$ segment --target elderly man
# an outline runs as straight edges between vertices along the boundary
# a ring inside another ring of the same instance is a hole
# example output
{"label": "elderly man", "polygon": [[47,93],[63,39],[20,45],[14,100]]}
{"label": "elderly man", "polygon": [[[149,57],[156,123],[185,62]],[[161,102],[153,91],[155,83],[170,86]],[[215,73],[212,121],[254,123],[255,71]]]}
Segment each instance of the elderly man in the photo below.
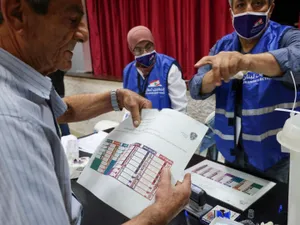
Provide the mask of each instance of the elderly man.
{"label": "elderly man", "polygon": [[[0,97],[1,101],[0,108],[0,197],[1,202],[0,219],[0,224],[11,225],[56,225],[79,224],[81,212],[76,199],[72,197],[69,176],[68,166],[63,149],[60,143],[59,132],[56,121],[63,122],[74,122],[92,118],[115,109],[125,108],[131,112],[135,127],[140,124],[140,109],[151,107],[151,102],[128,90],[122,89],[102,94],[91,94],[68,97],[62,101],[52,87],[50,79],[44,76],[58,69],[65,70],[71,68],[72,51],[77,42],[84,39],[85,27],[79,26],[83,13],[81,0],[0,0],[0,7]],[[187,202],[190,192],[190,175],[186,176],[183,183],[178,183],[174,188],[170,182],[170,171],[164,171],[158,187],[155,203],[126,224],[138,224],[142,225],[155,224],[165,224],[177,214]]]}
{"label": "elderly man", "polygon": [[[287,182],[289,162],[288,155],[281,152],[281,148],[276,139],[276,134],[283,126],[289,114],[274,111],[276,107],[287,108],[292,108],[294,97],[293,87],[288,83],[289,71],[300,72],[300,31],[288,26],[284,26],[269,20],[275,5],[273,0],[230,0],[230,5],[232,14],[233,24],[235,31],[219,40],[211,50],[210,55],[201,59],[195,66],[200,67],[198,72],[190,82],[191,96],[195,99],[204,99],[215,93],[216,97],[216,106],[215,129],[217,149],[224,155],[226,162],[241,169],[281,181]],[[242,79],[231,79],[240,71],[246,71]]]}

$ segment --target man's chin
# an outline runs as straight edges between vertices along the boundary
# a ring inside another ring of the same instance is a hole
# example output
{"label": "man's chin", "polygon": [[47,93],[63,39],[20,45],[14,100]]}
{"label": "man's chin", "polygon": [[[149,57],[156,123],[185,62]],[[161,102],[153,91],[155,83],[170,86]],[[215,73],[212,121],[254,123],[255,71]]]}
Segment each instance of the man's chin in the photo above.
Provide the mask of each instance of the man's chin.
{"label": "man's chin", "polygon": [[57,69],[63,71],[65,71],[66,72],[72,68],[72,61],[65,61],[63,64],[58,66]]}

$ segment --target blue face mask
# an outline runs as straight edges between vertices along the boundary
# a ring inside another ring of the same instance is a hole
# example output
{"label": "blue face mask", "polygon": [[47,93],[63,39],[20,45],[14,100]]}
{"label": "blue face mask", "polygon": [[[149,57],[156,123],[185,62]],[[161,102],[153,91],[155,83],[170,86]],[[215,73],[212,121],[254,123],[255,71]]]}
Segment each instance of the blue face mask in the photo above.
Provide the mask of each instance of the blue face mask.
{"label": "blue face mask", "polygon": [[152,66],[155,62],[156,55],[156,51],[154,50],[151,52],[140,56],[136,56],[135,58],[136,62],[137,62],[143,66],[147,68],[148,67]]}
{"label": "blue face mask", "polygon": [[268,16],[270,9],[268,11],[264,13],[250,12],[243,13],[235,15],[233,15],[233,25],[236,32],[242,38],[250,40],[255,38],[259,36],[264,31],[267,26],[269,21]]}

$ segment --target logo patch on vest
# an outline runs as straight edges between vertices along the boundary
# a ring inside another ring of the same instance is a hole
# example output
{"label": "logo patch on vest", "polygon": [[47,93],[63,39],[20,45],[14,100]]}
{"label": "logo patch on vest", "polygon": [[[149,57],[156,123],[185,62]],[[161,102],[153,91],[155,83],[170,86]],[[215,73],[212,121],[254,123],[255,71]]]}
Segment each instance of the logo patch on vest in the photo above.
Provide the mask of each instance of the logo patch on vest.
{"label": "logo patch on vest", "polygon": [[248,72],[245,76],[244,74],[244,78],[243,83],[246,84],[258,83],[264,81],[272,79],[267,77],[266,77],[261,74],[254,73],[252,72]]}
{"label": "logo patch on vest", "polygon": [[199,136],[195,133],[193,131],[190,135],[190,139],[193,140],[194,140]]}
{"label": "logo patch on vest", "polygon": [[160,84],[160,80],[154,80],[150,82],[146,91],[146,95],[165,95],[166,93],[165,88]]}
{"label": "logo patch on vest", "polygon": [[161,83],[160,85],[160,80],[153,80],[155,81],[151,81],[148,87],[162,87]]}

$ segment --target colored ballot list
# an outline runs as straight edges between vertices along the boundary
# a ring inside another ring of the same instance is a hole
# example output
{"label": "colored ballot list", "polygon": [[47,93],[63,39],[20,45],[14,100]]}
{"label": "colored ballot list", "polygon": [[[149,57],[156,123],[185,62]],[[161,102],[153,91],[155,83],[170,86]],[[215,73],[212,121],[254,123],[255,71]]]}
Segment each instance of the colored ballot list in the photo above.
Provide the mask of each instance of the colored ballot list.
{"label": "colored ballot list", "polygon": [[204,189],[207,193],[209,195],[213,196],[218,199],[243,211],[245,210],[275,186],[275,183],[259,178],[250,175],[227,167],[223,165],[206,160],[186,170],[187,172],[192,174],[192,183]]}
{"label": "colored ballot list", "polygon": [[139,143],[131,145],[126,144],[107,139],[106,141],[97,153],[91,165],[91,168],[103,174],[111,176],[132,189],[146,198],[152,200],[154,196],[159,178],[163,168],[171,168],[173,162],[164,156],[152,149]]}
{"label": "colored ballot list", "polygon": [[134,128],[130,117],[125,120],[113,131],[107,136],[97,148],[88,165],[84,170],[79,178],[78,182],[89,190],[101,200],[129,218],[132,218],[154,202],[157,188],[160,176],[164,168],[170,168],[172,176],[172,183],[175,184],[177,180],[182,180],[185,168],[192,156],[199,146],[208,128],[204,125],[198,122],[184,114],[170,109],[159,110],[142,110],[142,122],[138,128]]}

